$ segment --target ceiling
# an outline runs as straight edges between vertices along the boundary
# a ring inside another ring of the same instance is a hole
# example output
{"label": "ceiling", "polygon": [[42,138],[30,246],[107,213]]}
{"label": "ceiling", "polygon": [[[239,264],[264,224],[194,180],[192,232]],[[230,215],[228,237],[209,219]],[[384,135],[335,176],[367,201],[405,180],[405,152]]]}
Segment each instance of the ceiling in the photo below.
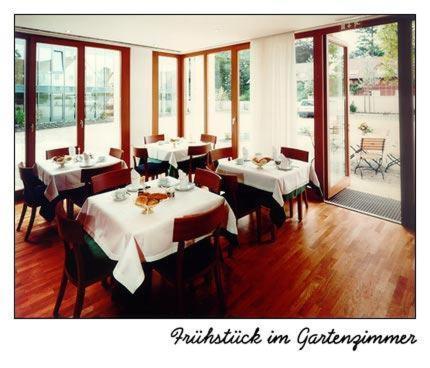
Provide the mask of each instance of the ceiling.
{"label": "ceiling", "polygon": [[138,45],[184,53],[214,47],[248,41],[252,39],[270,35],[319,27],[360,17],[349,15],[190,15],[17,15],[15,26],[22,29],[27,28],[70,36],[77,36]]}

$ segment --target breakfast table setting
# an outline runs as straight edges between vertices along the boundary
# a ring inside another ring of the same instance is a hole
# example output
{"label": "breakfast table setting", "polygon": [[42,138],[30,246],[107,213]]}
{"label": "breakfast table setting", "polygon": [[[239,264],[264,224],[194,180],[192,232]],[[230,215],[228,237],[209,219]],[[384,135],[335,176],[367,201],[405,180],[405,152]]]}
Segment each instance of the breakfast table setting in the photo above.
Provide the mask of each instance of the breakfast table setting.
{"label": "breakfast table setting", "polygon": [[256,195],[259,195],[263,201],[272,210],[271,217],[272,219],[279,227],[286,219],[285,213],[283,207],[286,200],[305,190],[308,184],[315,188],[319,188],[320,184],[312,163],[291,159],[279,153],[279,150],[273,150],[272,155],[268,157],[258,153],[251,158],[246,149],[244,149],[243,156],[231,161],[225,159],[219,160],[218,166],[216,171],[220,174],[225,174],[236,175],[239,183],[243,184],[256,190]]}
{"label": "breakfast table setting", "polygon": [[156,160],[168,162],[169,166],[168,172],[176,176],[176,172],[178,169],[178,163],[185,161],[189,159],[188,152],[188,146],[198,146],[203,145],[208,143],[197,140],[187,140],[183,138],[172,138],[168,140],[164,140],[149,144],[145,145],[148,151],[148,157]]}
{"label": "breakfast table setting", "polygon": [[58,197],[60,192],[78,188],[82,186],[81,177],[81,173],[82,169],[91,168],[99,168],[112,165],[121,162],[123,168],[128,167],[124,161],[109,155],[91,153],[73,154],[70,148],[70,154],[55,157],[50,159],[37,161],[36,164],[37,173],[40,180],[46,185],[45,196],[50,202]]}
{"label": "breakfast table setting", "polygon": [[149,262],[159,260],[177,251],[177,243],[172,242],[174,221],[176,218],[208,211],[224,202],[229,208],[228,220],[225,229],[229,234],[237,235],[236,219],[233,212],[223,197],[200,188],[189,182],[186,174],[180,172],[180,179],[165,177],[142,183],[134,179],[128,187],[88,197],[79,213],[77,219],[82,225],[84,229],[97,243],[109,258],[117,262],[113,272],[113,277],[133,294],[145,280],[145,274],[142,261]]}

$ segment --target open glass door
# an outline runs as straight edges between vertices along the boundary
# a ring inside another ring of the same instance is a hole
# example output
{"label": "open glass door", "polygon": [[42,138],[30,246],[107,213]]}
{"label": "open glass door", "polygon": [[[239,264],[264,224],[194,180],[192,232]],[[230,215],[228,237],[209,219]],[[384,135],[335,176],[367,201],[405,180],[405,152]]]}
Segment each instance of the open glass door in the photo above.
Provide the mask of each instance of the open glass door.
{"label": "open glass door", "polygon": [[350,183],[349,171],[348,138],[348,49],[346,45],[340,41],[330,36],[327,36],[326,55],[326,126],[327,130],[326,134],[327,170],[326,198],[330,198],[347,187]]}

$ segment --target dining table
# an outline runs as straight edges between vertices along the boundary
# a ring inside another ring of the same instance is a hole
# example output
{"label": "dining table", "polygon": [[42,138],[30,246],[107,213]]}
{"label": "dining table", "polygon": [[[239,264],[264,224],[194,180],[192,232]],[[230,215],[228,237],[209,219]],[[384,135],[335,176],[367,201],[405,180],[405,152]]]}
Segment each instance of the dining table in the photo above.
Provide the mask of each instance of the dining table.
{"label": "dining table", "polygon": [[152,143],[145,145],[148,151],[148,157],[156,160],[168,162],[169,166],[173,167],[174,169],[178,169],[178,163],[189,160],[188,151],[188,146],[198,146],[207,144],[207,142],[188,140],[181,138],[174,142],[168,140],[160,141]]}
{"label": "dining table", "polygon": [[257,189],[271,193],[272,197],[280,206],[284,205],[285,197],[297,190],[301,189],[309,183],[311,183],[317,187],[320,186],[314,167],[311,163],[295,160],[291,160],[291,166],[286,169],[280,169],[273,160],[268,162],[267,164],[260,168],[251,161],[238,162],[238,160],[229,160],[221,159],[217,168],[217,172],[221,174],[232,174],[237,176],[238,182]]}
{"label": "dining table", "polygon": [[[136,291],[146,278],[142,262],[152,262],[168,256],[177,251],[177,243],[173,242],[174,218],[205,212],[214,208],[221,203],[225,203],[229,208],[228,221],[225,229],[230,234],[237,235],[237,231],[235,215],[228,204],[222,196],[212,193],[207,190],[192,186],[190,190],[182,191],[177,187],[174,197],[161,201],[154,209],[152,213],[146,214],[135,203],[138,194],[133,192],[126,196],[124,200],[119,201],[115,199],[114,192],[108,192],[88,197],[77,217],[84,229],[95,241],[110,259],[117,261],[113,274],[114,278],[132,293]],[[148,191],[163,191],[157,179],[145,183]],[[169,176],[169,185],[174,186],[180,182],[176,179]]]}
{"label": "dining table", "polygon": [[81,187],[85,184],[81,182],[81,171],[86,168],[99,168],[109,166],[121,162],[123,169],[127,167],[126,163],[122,160],[109,155],[91,154],[92,158],[86,163],[81,156],[71,156],[71,160],[63,166],[61,166],[52,159],[42,160],[36,162],[36,166],[38,177],[46,186],[44,194],[49,201],[55,200],[61,192]]}

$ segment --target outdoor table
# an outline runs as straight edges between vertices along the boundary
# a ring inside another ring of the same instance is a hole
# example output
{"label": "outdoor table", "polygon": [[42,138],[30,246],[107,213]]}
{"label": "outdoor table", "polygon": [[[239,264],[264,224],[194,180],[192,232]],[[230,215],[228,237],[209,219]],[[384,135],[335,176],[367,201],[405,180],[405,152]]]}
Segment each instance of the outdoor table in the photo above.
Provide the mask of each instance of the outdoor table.
{"label": "outdoor table", "polygon": [[[44,195],[50,202],[57,198],[60,192],[78,188],[84,185],[81,181],[81,173],[84,163],[82,162],[78,162],[73,159],[70,162],[66,163],[64,167],[61,167],[51,159],[36,162],[36,165],[39,179],[47,186]],[[90,161],[94,164],[90,168],[97,168],[112,165],[119,162],[123,162],[123,167],[126,168],[127,166],[124,161],[109,155],[104,155],[104,160],[100,162],[98,160],[98,156],[94,155],[94,159]]]}
{"label": "outdoor table", "polygon": [[[208,211],[223,202],[224,198],[207,190],[196,187],[192,190],[180,192],[176,190],[175,197],[163,201],[156,206],[151,214],[142,214],[142,208],[135,205],[137,194],[133,193],[123,201],[119,202],[114,200],[112,191],[89,197],[84,204],[77,219],[83,225],[84,229],[97,243],[103,250],[109,258],[118,262],[113,272],[113,276],[133,294],[145,279],[141,256],[148,262],[159,260],[177,251],[177,243],[172,241],[173,235],[174,219],[176,218]],[[226,228],[229,233],[237,235],[236,220],[233,211],[229,208],[228,222]],[[158,181],[154,180],[146,183],[152,187],[158,187]]]}

